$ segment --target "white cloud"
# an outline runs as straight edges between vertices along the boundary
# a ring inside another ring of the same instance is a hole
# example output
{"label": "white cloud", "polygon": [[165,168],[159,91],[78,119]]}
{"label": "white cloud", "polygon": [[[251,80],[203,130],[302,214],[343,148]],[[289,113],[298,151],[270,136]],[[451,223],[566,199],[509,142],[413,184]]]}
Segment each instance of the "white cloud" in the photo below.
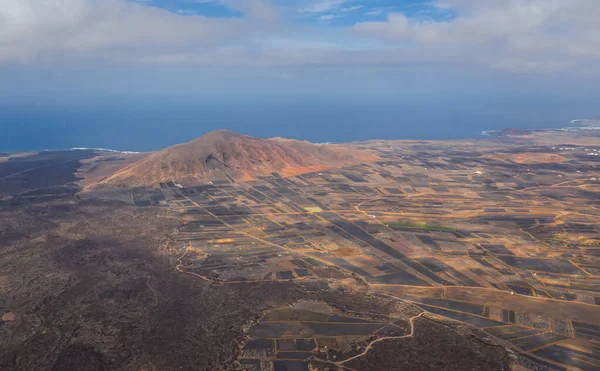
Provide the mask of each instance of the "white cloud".
{"label": "white cloud", "polygon": [[[362,8],[362,3],[351,0],[316,0],[299,10],[311,19],[323,22],[319,26],[297,23],[297,9],[292,9],[294,17],[268,0],[194,0],[217,2],[243,13],[242,18],[208,18],[191,14],[178,14],[144,4],[118,0],[0,0],[0,63],[19,61],[43,64],[50,58],[64,60],[101,60],[122,63],[187,64],[226,66],[345,66],[349,65],[392,66],[421,62],[462,65],[483,65],[493,69],[522,72],[554,72],[568,69],[600,72],[597,65],[600,60],[600,0],[448,0],[429,4],[455,17],[441,21],[411,17],[398,12],[389,14],[384,22],[360,22],[351,29],[324,27],[331,20]],[[383,14],[390,8],[368,9],[367,15]]]}
{"label": "white cloud", "polygon": [[422,55],[434,58],[458,60],[487,64],[493,67],[514,71],[518,70],[547,72],[568,68],[584,62],[589,58],[600,59],[600,3],[596,0],[574,0],[570,1],[554,0],[449,0],[435,3],[437,7],[456,12],[456,17],[444,22],[413,20],[400,13],[389,15],[387,20],[382,22],[365,22],[357,24],[354,28],[359,34],[381,39],[396,47],[413,49],[418,48]]}
{"label": "white cloud", "polygon": [[146,48],[169,48],[188,45],[208,45],[234,36],[241,32],[242,23],[235,19],[225,19],[215,20],[197,16],[183,16],[160,9],[120,0],[1,0],[0,5],[0,42],[0,61],[21,60],[30,60],[41,55],[50,54],[88,53],[124,49],[140,51]]}
{"label": "white cloud", "polygon": [[327,15],[322,15],[317,18],[320,21],[329,21],[334,19],[338,17],[338,16],[331,14],[325,14]]}
{"label": "white cloud", "polygon": [[340,9],[341,12],[352,12],[364,8],[364,5],[355,5],[353,6],[345,7]]}
{"label": "white cloud", "polygon": [[379,9],[374,9],[366,12],[365,14],[370,16],[374,16],[383,14],[385,12],[384,9],[378,8]]}
{"label": "white cloud", "polygon": [[197,12],[195,10],[191,9],[178,9],[177,12],[178,14],[187,15],[197,15]]}
{"label": "white cloud", "polygon": [[[249,16],[260,19],[272,21],[278,19],[280,14],[278,8],[272,4],[270,0],[187,0],[188,2],[200,4],[208,4],[210,3],[219,4],[233,10],[244,13]],[[153,1],[151,0],[141,0],[144,1]]]}

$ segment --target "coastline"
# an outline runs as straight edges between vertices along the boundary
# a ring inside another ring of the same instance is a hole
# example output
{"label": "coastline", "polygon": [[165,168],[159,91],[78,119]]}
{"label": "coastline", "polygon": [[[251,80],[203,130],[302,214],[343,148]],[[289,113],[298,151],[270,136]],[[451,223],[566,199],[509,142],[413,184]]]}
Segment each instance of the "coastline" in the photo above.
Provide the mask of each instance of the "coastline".
{"label": "coastline", "polygon": [[[600,130],[600,120],[588,119],[575,119],[570,121],[570,125],[579,125],[577,126],[568,126],[560,128],[539,128],[535,129],[531,128],[522,128],[524,129],[533,132],[558,131],[565,132],[585,130]],[[482,130],[480,133],[481,136],[488,137],[494,137],[499,135],[503,130]]]}

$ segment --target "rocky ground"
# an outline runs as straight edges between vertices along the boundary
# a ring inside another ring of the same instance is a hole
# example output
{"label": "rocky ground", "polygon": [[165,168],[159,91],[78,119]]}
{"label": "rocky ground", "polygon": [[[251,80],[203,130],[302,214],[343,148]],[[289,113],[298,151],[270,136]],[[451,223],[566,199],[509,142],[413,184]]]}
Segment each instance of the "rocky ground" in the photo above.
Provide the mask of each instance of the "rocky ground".
{"label": "rocky ground", "polygon": [[0,311],[12,314],[12,320],[0,323],[0,369],[13,370],[140,370],[179,370],[218,369],[229,363],[236,354],[244,323],[261,313],[265,308],[290,302],[301,296],[301,290],[292,284],[260,284],[248,286],[214,286],[175,271],[170,257],[161,252],[169,234],[179,221],[165,218],[162,211],[154,209],[139,209],[125,205],[96,203],[76,204],[69,200],[50,204],[3,208],[0,215]]}
{"label": "rocky ground", "polygon": [[[413,315],[415,310],[378,298],[366,296],[359,290],[349,290],[342,286],[316,291],[290,282],[231,285],[215,285],[175,271],[175,257],[167,252],[169,236],[182,222],[158,208],[137,208],[120,203],[95,201],[76,202],[72,197],[44,203],[3,204],[0,209],[0,311],[4,313],[0,328],[0,370],[213,370],[233,368],[243,339],[243,329],[267,309],[291,304],[301,299],[317,299],[331,304],[338,310]],[[381,342],[365,357],[355,361],[354,369],[395,369],[398,364],[412,364],[411,369],[426,369],[434,363],[438,369],[454,369],[459,363],[447,363],[448,354],[457,362],[468,358],[471,365],[498,366],[504,361],[502,349],[485,347],[474,340],[450,335],[444,325],[419,322],[417,336],[409,341]],[[398,357],[391,358],[385,354],[392,353]]]}

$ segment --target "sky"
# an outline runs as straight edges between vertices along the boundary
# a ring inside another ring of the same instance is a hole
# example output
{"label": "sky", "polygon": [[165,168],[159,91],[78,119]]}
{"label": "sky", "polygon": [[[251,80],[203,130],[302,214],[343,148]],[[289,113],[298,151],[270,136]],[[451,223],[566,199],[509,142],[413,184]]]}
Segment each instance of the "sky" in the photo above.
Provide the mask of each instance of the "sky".
{"label": "sky", "polygon": [[[591,112],[600,93],[600,7],[599,0],[0,0],[0,102],[4,106],[25,107],[38,105],[62,107],[66,104],[125,102],[143,97],[217,97],[239,101],[245,98],[295,96],[323,99],[350,95],[354,97],[394,97],[425,102],[461,97],[458,104],[469,105],[474,99],[540,101],[587,102]],[[0,112],[0,125],[15,124],[3,120]]]}

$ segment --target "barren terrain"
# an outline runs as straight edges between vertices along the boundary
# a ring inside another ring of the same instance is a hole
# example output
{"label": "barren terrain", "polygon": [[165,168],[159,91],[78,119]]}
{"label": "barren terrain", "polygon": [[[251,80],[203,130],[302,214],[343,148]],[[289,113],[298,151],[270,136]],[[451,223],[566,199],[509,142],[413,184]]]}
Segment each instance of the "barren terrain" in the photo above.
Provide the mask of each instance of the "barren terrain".
{"label": "barren terrain", "polygon": [[[302,163],[301,173],[282,165],[237,179],[219,178],[210,181],[183,177],[144,186],[84,187],[85,179],[96,180],[115,170],[117,179],[131,168],[126,155],[105,166],[110,154],[93,151],[53,151],[2,157],[0,173],[0,369],[15,370],[357,370],[598,370],[600,349],[600,203],[600,138],[572,132],[536,132],[523,136],[464,141],[374,141],[350,144],[338,153],[367,153],[362,162],[334,166]],[[288,148],[307,145],[290,141]]]}

